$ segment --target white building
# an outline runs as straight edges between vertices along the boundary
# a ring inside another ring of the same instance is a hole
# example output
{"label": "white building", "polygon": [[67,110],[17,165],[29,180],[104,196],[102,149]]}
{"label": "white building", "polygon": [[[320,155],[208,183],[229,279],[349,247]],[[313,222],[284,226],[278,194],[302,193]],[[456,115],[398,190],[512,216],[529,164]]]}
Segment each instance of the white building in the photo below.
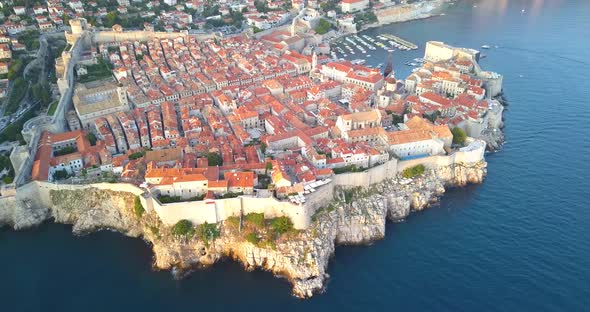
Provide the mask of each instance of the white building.
{"label": "white building", "polygon": [[402,158],[423,155],[437,155],[445,153],[445,147],[451,147],[453,135],[447,125],[436,126],[422,118],[416,116],[405,123],[407,130],[388,132],[383,136],[389,146],[390,151],[394,152],[398,157]]}
{"label": "white building", "polygon": [[360,11],[365,10],[369,5],[369,0],[342,0],[341,2],[341,6],[342,12],[346,13]]}

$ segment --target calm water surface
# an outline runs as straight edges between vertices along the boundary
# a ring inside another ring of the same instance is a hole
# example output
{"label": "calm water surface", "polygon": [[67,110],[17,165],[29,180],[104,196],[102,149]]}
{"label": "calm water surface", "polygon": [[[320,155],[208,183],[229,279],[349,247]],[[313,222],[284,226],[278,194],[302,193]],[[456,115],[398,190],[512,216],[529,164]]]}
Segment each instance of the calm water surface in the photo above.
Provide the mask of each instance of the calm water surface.
{"label": "calm water surface", "polygon": [[[590,85],[587,78],[590,67],[590,1],[580,0],[490,0],[475,2],[462,2],[449,9],[445,16],[370,30],[367,34],[390,32],[419,44],[421,50],[394,54],[397,77],[405,77],[412,69],[402,64],[422,55],[425,40],[439,40],[460,46],[477,48],[484,44],[500,46],[484,52],[489,56],[482,61],[482,67],[504,74],[505,93],[511,104],[505,116],[508,142],[502,152],[487,156],[489,172],[485,184],[449,191],[440,206],[412,216],[405,223],[388,225],[386,238],[369,247],[339,247],[328,269],[331,276],[326,293],[304,302],[291,297],[288,283],[264,272],[245,273],[236,263],[222,263],[209,270],[196,272],[181,282],[173,280],[168,272],[152,272],[152,252],[142,241],[124,238],[117,233],[103,232],[83,237],[73,237],[69,226],[47,224],[30,231],[14,232],[5,228],[0,231],[0,294],[2,311],[130,311],[223,310],[326,311],[418,310],[435,311],[588,311],[590,306],[590,213],[586,194],[590,188],[587,178],[590,149]],[[385,52],[373,54],[372,65],[385,62]]]}

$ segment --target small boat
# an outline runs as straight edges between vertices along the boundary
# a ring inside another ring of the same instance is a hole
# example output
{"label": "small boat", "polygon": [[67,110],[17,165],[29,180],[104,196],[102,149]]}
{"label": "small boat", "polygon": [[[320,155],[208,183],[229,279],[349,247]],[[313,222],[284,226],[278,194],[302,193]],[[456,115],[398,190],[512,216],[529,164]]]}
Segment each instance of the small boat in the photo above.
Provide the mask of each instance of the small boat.
{"label": "small boat", "polygon": [[484,49],[489,49],[492,48],[488,45],[482,45],[481,48]]}

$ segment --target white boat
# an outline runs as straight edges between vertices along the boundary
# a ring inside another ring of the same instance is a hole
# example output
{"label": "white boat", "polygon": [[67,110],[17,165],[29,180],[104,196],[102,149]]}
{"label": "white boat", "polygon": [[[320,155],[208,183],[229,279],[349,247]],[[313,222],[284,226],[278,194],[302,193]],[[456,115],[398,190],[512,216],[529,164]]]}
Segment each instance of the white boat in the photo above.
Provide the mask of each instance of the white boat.
{"label": "white boat", "polygon": [[489,49],[492,48],[488,45],[482,45],[481,48],[484,49]]}

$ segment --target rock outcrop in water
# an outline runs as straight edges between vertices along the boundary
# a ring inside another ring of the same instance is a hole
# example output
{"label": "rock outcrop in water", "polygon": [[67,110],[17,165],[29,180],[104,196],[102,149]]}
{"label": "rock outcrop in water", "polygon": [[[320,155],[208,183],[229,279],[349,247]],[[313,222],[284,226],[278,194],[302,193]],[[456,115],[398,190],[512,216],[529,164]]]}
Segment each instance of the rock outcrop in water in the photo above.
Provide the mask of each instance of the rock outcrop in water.
{"label": "rock outcrop in water", "polygon": [[211,265],[223,258],[231,258],[241,262],[247,270],[260,268],[285,277],[292,283],[294,295],[303,298],[309,297],[323,289],[330,257],[334,254],[335,246],[341,244],[366,244],[384,237],[386,220],[401,221],[413,211],[420,211],[435,203],[444,192],[446,187],[461,186],[471,183],[481,183],[486,173],[486,162],[470,165],[459,164],[428,171],[421,176],[410,181],[395,178],[364,188],[347,189],[337,188],[334,200],[316,213],[310,228],[279,237],[272,245],[253,244],[245,240],[236,228],[224,223],[220,224],[220,237],[208,243],[195,236],[189,239],[171,235],[171,228],[162,225],[155,213],[147,212],[140,216],[133,210],[135,195],[129,193],[95,189],[50,191],[51,207],[40,207],[31,202],[21,201],[13,197],[1,199],[0,224],[7,224],[17,229],[31,227],[51,218],[60,223],[73,224],[73,233],[82,234],[106,228],[115,230],[132,237],[142,237],[152,245],[154,253],[154,267],[161,269],[173,269],[178,272],[186,272],[195,267]]}

